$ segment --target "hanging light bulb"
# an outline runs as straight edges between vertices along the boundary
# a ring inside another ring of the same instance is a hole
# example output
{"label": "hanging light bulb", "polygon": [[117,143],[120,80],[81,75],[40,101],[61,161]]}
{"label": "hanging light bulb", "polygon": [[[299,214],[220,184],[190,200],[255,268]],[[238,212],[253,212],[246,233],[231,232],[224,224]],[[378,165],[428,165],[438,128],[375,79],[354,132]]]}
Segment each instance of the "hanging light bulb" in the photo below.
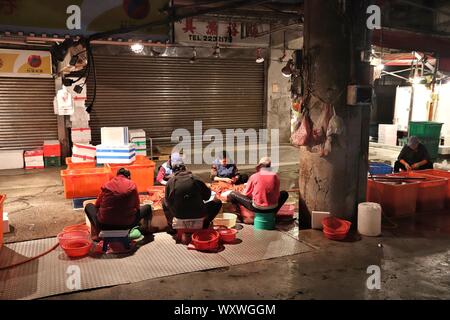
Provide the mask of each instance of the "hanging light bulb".
{"label": "hanging light bulb", "polygon": [[195,48],[193,48],[192,56],[189,62],[191,63],[195,63],[196,59],[197,59],[196,56],[197,58],[197,53]]}
{"label": "hanging light bulb", "polygon": [[220,56],[220,48],[218,44],[217,44],[215,48],[214,49],[213,55],[215,58],[219,58]]}
{"label": "hanging light bulb", "polygon": [[144,47],[142,43],[135,43],[130,46],[130,47],[133,52],[137,54],[142,53],[144,49]]}
{"label": "hanging light bulb", "polygon": [[287,63],[282,69],[281,71],[283,75],[284,76],[288,78],[292,76],[293,72],[293,59],[289,59]]}
{"label": "hanging light bulb", "polygon": [[256,57],[256,63],[260,63],[264,62],[264,58],[261,53],[261,48],[258,48],[256,52],[257,59]]}

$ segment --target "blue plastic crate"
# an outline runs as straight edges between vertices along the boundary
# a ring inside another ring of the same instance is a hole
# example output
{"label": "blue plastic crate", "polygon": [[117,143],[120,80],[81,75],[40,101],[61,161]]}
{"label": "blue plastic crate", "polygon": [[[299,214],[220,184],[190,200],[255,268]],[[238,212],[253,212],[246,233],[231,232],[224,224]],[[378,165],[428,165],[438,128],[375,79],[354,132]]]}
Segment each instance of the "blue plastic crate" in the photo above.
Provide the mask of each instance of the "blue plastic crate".
{"label": "blue plastic crate", "polygon": [[369,172],[371,175],[375,175],[390,174],[393,172],[393,168],[390,166],[386,164],[382,163],[376,163],[374,162],[369,164]]}

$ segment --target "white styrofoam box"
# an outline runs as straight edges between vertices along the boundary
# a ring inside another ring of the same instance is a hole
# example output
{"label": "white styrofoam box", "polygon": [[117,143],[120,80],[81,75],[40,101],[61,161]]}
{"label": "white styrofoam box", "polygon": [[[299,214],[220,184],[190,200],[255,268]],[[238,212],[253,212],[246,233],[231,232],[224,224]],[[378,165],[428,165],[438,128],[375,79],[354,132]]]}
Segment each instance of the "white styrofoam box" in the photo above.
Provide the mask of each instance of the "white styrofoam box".
{"label": "white styrofoam box", "polygon": [[445,136],[444,139],[444,145],[446,146],[450,146],[450,136]]}
{"label": "white styrofoam box", "polygon": [[311,224],[312,229],[315,229],[322,230],[323,228],[322,222],[323,218],[330,216],[330,213],[328,212],[312,211],[312,215]]}
{"label": "white styrofoam box", "polygon": [[44,167],[44,161],[43,150],[41,149],[37,149],[35,150],[25,151],[24,156],[25,168],[39,168]]}
{"label": "white styrofoam box", "polygon": [[136,156],[137,155],[147,156],[147,151],[145,150],[138,150],[137,148],[136,152]]}
{"label": "white styrofoam box", "polygon": [[96,147],[92,145],[88,144],[79,143],[75,143],[73,144],[72,153],[72,162],[75,163],[90,162],[95,161],[96,151]]}
{"label": "white styrofoam box", "polygon": [[72,142],[77,143],[89,143],[91,140],[91,129],[89,128],[72,128],[71,130],[71,134]]}
{"label": "white styrofoam box", "polygon": [[129,130],[129,134],[130,142],[139,141],[145,141],[146,137],[146,134],[144,130],[142,129],[131,129],[133,130]]}
{"label": "white styrofoam box", "polygon": [[3,169],[20,169],[24,168],[24,150],[16,150],[14,151],[0,151],[0,170]]}
{"label": "white styrofoam box", "polygon": [[70,117],[71,121],[79,119],[86,120],[90,120],[90,116],[88,112],[86,110],[84,103],[80,105],[80,101],[77,101],[74,108],[74,112]]}
{"label": "white styrofoam box", "polygon": [[129,136],[128,127],[102,127],[101,130],[101,145],[108,146],[118,146],[127,145],[129,142]]}
{"label": "white styrofoam box", "polygon": [[98,145],[96,155],[97,159],[97,163],[103,164],[107,163],[111,163],[128,164],[134,162],[136,155],[136,151],[133,144],[126,144],[124,145],[109,146],[107,145]]}
{"label": "white styrofoam box", "polygon": [[3,223],[2,225],[3,233],[8,233],[10,232],[9,217],[7,212],[3,212]]}
{"label": "white styrofoam box", "polygon": [[82,120],[78,120],[76,121],[71,121],[71,127],[74,128],[88,128],[90,127],[89,122],[89,121]]}
{"label": "white styrofoam box", "polygon": [[395,146],[397,143],[397,125],[393,124],[381,124],[379,125],[378,134],[378,143]]}

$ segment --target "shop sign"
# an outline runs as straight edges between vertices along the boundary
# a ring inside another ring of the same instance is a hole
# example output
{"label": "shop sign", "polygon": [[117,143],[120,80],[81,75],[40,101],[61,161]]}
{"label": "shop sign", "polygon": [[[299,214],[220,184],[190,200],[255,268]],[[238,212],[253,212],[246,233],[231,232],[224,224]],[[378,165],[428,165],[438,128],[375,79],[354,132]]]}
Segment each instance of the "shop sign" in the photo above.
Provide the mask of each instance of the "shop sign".
{"label": "shop sign", "polygon": [[51,53],[47,51],[34,51],[24,50],[4,49],[0,49],[0,77],[37,77],[52,78],[52,72]]}
{"label": "shop sign", "polygon": [[258,47],[265,47],[269,45],[269,36],[270,26],[267,24],[231,22],[220,22],[214,19],[207,21],[202,21],[192,18],[187,18],[175,23],[174,27],[175,33],[175,43],[192,45],[196,43],[203,44],[218,44],[222,46],[231,45],[253,46]]}
{"label": "shop sign", "polygon": [[[151,22],[167,19],[167,14],[159,10],[164,7],[169,5],[169,0],[65,0],[0,0],[0,31],[33,33],[39,36],[43,34],[64,36],[69,35],[90,35],[94,33],[141,25]],[[151,28],[145,28],[128,34],[118,35],[112,37],[137,38],[146,40],[165,41],[169,39],[169,23]]]}

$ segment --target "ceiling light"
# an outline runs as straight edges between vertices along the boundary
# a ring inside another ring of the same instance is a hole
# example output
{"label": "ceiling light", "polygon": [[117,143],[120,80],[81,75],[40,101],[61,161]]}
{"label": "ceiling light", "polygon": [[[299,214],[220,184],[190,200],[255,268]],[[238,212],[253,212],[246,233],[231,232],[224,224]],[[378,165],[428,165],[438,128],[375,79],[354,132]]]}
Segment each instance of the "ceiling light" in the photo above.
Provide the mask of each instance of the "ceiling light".
{"label": "ceiling light", "polygon": [[293,59],[289,59],[286,65],[282,68],[281,73],[282,71],[283,76],[288,77],[288,78],[292,76],[293,70]]}
{"label": "ceiling light", "polygon": [[133,52],[137,54],[142,53],[144,49],[144,47],[142,43],[135,43],[130,46],[130,47]]}
{"label": "ceiling light", "polygon": [[264,59],[261,53],[261,48],[258,48],[256,54],[257,58],[256,59],[256,63],[260,63],[264,62]]}
{"label": "ceiling light", "polygon": [[217,44],[216,47],[214,49],[213,55],[215,58],[219,58],[220,56],[220,48]]}
{"label": "ceiling light", "polygon": [[196,61],[197,53],[195,48],[193,48],[192,56],[189,62],[192,63],[194,63]]}

